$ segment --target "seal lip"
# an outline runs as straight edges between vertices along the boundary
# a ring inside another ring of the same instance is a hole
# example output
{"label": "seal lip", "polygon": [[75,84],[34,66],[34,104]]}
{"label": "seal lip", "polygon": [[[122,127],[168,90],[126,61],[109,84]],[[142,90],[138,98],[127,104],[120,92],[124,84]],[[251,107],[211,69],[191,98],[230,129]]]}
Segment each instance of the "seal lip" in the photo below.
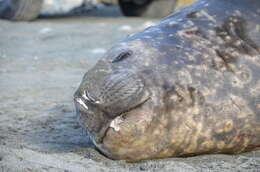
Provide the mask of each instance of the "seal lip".
{"label": "seal lip", "polygon": [[150,97],[149,97],[146,99],[141,103],[132,108],[125,111],[121,113],[120,114],[109,121],[105,127],[104,125],[100,131],[102,131],[104,128],[104,131],[102,135],[98,141],[95,141],[95,143],[102,144],[105,137],[106,137],[107,133],[110,129],[113,129],[114,132],[116,132],[120,131],[120,124],[124,123],[125,121],[126,116],[128,116],[130,112],[142,106],[148,101],[152,98]]}
{"label": "seal lip", "polygon": [[140,103],[118,114],[111,118],[111,115],[108,114],[101,109],[99,107],[100,101],[90,95],[88,90],[84,90],[80,95],[79,91],[78,93],[74,95],[74,100],[77,111],[77,114],[78,112],[80,116],[87,115],[88,117],[88,114],[91,110],[92,105],[97,108],[104,117],[104,121],[102,125],[99,130],[100,131],[95,131],[90,128],[83,123],[85,122],[80,121],[81,119],[79,118],[79,122],[82,127],[86,129],[89,136],[94,145],[98,145],[103,143],[103,141],[107,134],[110,128],[114,130],[112,131],[118,132],[120,129],[120,124],[126,121],[123,119],[132,111],[140,107],[144,104],[149,100],[151,99],[151,93],[148,89],[148,91]]}

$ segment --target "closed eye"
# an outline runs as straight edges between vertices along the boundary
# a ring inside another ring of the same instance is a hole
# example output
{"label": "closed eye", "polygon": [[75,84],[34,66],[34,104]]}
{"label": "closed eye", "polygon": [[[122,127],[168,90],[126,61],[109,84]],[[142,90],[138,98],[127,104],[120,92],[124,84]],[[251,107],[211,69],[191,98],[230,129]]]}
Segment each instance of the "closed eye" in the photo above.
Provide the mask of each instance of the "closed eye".
{"label": "closed eye", "polygon": [[123,52],[118,55],[112,62],[113,63],[115,63],[123,60],[131,56],[131,55],[134,53],[130,50]]}

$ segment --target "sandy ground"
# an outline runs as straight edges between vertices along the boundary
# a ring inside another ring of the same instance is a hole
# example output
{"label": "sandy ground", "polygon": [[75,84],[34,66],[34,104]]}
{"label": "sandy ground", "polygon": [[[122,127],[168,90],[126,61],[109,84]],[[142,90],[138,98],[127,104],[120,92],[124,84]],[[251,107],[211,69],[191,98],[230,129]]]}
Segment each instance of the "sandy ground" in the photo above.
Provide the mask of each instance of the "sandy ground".
{"label": "sandy ground", "polygon": [[175,158],[160,160],[146,161],[132,164],[121,161],[111,161],[94,150],[76,121],[72,97],[81,80],[84,73],[91,68],[112,44],[122,39],[129,34],[142,30],[149,25],[159,21],[137,18],[123,18],[117,8],[107,8],[77,16],[56,17],[39,19],[33,22],[12,22],[0,20],[0,146],[0,172],[41,171],[67,172],[96,171],[175,171],[179,172],[206,171],[260,171],[260,151],[233,156],[225,155],[211,155],[186,158]]}

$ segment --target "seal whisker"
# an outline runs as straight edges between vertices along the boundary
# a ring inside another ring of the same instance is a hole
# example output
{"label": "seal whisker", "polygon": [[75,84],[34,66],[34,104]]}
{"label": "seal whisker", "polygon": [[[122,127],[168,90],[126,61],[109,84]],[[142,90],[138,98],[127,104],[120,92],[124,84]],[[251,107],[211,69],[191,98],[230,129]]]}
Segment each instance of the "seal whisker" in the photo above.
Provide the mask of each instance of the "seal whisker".
{"label": "seal whisker", "polygon": [[86,100],[90,101],[90,100],[86,94],[86,91],[84,91],[82,97]]}
{"label": "seal whisker", "polygon": [[96,100],[92,97],[90,95],[88,91],[84,91],[82,97],[86,100],[96,104],[100,104],[100,101]]}
{"label": "seal whisker", "polygon": [[78,98],[75,100],[86,109],[88,110],[88,106],[86,105],[82,99]]}

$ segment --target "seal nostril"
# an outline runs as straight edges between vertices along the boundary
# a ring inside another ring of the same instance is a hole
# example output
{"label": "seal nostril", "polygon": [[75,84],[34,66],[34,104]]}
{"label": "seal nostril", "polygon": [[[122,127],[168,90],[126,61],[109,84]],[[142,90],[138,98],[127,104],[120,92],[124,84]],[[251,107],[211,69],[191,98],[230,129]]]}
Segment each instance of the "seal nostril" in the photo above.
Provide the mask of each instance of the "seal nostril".
{"label": "seal nostril", "polygon": [[113,63],[115,63],[123,60],[131,56],[133,53],[131,50],[127,50],[129,51],[125,51],[119,54],[112,62]]}

